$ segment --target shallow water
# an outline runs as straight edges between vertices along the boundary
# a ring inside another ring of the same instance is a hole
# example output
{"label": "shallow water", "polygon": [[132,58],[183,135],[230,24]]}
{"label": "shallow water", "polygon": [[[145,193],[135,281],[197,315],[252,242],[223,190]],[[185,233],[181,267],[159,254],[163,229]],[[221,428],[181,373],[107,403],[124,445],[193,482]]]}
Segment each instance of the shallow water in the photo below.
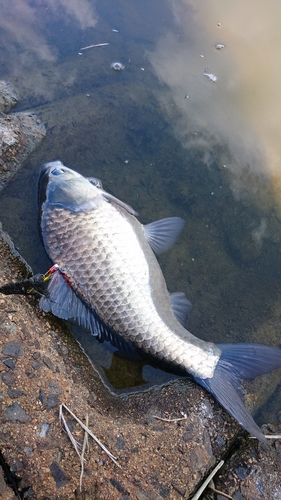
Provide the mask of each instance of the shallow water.
{"label": "shallow water", "polygon": [[[47,126],[47,137],[28,163],[12,180],[1,194],[0,211],[4,229],[10,234],[19,250],[36,272],[45,272],[49,265],[38,235],[36,187],[39,167],[42,163],[59,158],[68,166],[86,175],[101,177],[105,188],[136,208],[143,223],[177,214],[186,220],[186,227],[174,248],[160,259],[169,289],[184,291],[194,306],[187,326],[196,336],[216,342],[258,342],[280,346],[280,224],[280,127],[279,108],[281,97],[279,53],[280,35],[278,24],[281,7],[276,0],[265,3],[259,0],[218,1],[142,1],[94,2],[86,0],[59,0],[32,1],[15,0],[2,3],[0,42],[3,49],[0,63],[1,77],[14,83],[20,94],[20,102],[15,111],[34,110]],[[103,354],[102,363],[111,385],[117,387],[154,380],[162,372],[152,369],[151,375],[138,366],[131,382],[117,378],[119,362]],[[124,71],[114,71],[110,66],[116,61],[125,65]],[[279,381],[274,375],[269,389],[270,394]],[[87,45],[109,43],[109,45],[82,50]],[[215,49],[217,44],[225,44],[222,50]]]}

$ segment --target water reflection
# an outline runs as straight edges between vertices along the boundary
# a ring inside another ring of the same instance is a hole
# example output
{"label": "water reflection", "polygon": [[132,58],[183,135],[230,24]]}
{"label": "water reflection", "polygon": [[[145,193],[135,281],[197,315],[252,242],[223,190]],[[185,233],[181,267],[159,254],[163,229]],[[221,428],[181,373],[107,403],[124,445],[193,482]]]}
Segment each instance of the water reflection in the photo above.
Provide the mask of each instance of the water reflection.
{"label": "water reflection", "polygon": [[[177,32],[168,31],[166,35],[159,40],[156,50],[150,52],[148,56],[159,79],[168,87],[159,94],[160,102],[173,121],[175,133],[185,147],[189,149],[199,145],[206,146],[206,151],[210,151],[218,145],[224,144],[224,150],[219,161],[231,172],[232,190],[238,198],[252,197],[266,212],[274,207],[278,216],[281,217],[280,205],[281,200],[280,193],[281,185],[280,162],[281,155],[280,134],[281,69],[279,61],[281,34],[280,24],[281,12],[281,4],[275,0],[266,3],[261,0],[235,1],[227,0],[223,2],[216,0],[210,2],[187,0],[180,0],[178,3],[170,2],[176,24],[178,28]],[[207,81],[203,74],[205,71],[218,77],[216,82]],[[214,48],[219,43],[225,44],[225,49],[219,51]],[[207,157],[206,164],[210,165],[212,159]],[[183,99],[186,94],[190,99]],[[276,196],[273,200],[272,190]],[[202,133],[196,134],[199,129]]]}
{"label": "water reflection", "polygon": [[57,25],[58,32],[62,32],[64,27],[70,23],[75,21],[77,29],[93,28],[97,22],[97,17],[92,3],[88,0],[12,0],[8,2],[4,0],[0,0],[1,12],[0,26],[2,31],[5,35],[5,50],[2,56],[2,65],[5,60],[7,71],[10,71],[13,64],[14,71],[19,70],[18,65],[25,67],[32,67],[38,62],[46,61],[53,62],[57,60],[58,56],[58,49],[52,44],[54,35],[51,35],[45,24],[48,19],[52,22]]}

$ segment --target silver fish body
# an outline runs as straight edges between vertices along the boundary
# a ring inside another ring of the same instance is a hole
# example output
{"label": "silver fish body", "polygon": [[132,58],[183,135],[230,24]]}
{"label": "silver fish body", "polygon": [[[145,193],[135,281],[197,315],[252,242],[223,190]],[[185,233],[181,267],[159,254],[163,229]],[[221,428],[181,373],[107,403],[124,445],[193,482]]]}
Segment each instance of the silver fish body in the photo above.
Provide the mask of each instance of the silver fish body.
{"label": "silver fish body", "polygon": [[[175,316],[164,278],[153,250],[153,237],[161,240],[161,229],[157,226],[154,236],[138,221],[132,208],[104,191],[100,183],[94,179],[89,180],[57,161],[43,167],[40,184],[41,212],[41,231],[46,251],[66,282],[64,289],[52,278],[50,288],[50,298],[41,299],[42,308],[64,318],[81,317],[84,304],[89,316],[95,316],[107,328],[135,347],[152,356],[175,366],[193,375],[196,381],[212,393],[227,411],[232,415],[250,432],[263,441],[263,436],[245,407],[238,389],[243,378],[250,378],[273,369],[281,365],[281,351],[253,344],[217,345],[200,340],[183,327]],[[71,313],[73,302],[72,292],[81,302],[81,308],[75,305],[76,313]],[[91,319],[79,322],[85,326]],[[59,308],[53,305],[59,299]],[[64,307],[70,314],[63,314]]]}
{"label": "silver fish body", "polygon": [[[143,226],[133,215],[117,203],[107,201],[101,188],[92,184],[88,180],[64,168],[71,183],[71,194],[75,183],[78,187],[80,193],[83,184],[82,211],[78,207],[81,203],[80,198],[73,211],[53,203],[43,209],[42,229],[46,251],[51,259],[69,279],[73,288],[83,300],[94,309],[99,318],[125,339],[152,356],[165,361],[202,378],[212,377],[221,351],[213,344],[202,341],[191,334],[178,322],[173,313],[165,281],[154,253],[145,237]],[[64,182],[62,188],[64,203],[67,207],[67,189]]]}

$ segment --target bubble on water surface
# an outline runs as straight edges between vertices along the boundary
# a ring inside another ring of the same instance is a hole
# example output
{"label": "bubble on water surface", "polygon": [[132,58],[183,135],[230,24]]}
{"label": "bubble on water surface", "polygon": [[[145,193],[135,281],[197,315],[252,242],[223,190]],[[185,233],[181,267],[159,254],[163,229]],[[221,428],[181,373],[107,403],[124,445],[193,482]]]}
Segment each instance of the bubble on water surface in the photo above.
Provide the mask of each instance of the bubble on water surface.
{"label": "bubble on water surface", "polygon": [[125,69],[125,65],[120,62],[113,62],[110,67],[112,67],[110,68],[116,71],[121,71]]}

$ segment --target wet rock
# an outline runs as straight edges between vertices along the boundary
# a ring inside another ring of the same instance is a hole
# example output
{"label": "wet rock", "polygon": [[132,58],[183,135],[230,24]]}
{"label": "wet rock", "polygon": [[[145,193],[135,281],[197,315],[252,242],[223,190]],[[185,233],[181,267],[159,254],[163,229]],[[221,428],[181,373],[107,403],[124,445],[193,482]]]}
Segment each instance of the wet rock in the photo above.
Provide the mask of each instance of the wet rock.
{"label": "wet rock", "polygon": [[25,112],[9,115],[0,115],[0,189],[4,186],[7,181],[23,164],[27,158],[41,142],[46,133],[45,127],[34,114],[26,113]]}
{"label": "wet rock", "polygon": [[31,421],[31,418],[22,407],[22,406],[15,402],[16,403],[14,403],[8,407],[6,409],[4,412],[4,416],[6,421],[9,421],[13,423],[27,423]]}
{"label": "wet rock", "polygon": [[1,351],[3,355],[14,357],[19,357],[24,355],[24,351],[23,344],[21,340],[17,340],[19,341],[12,341],[7,343],[2,347],[2,351]]}
{"label": "wet rock", "polygon": [[[219,476],[215,482],[216,489],[226,493],[236,500],[252,500],[277,499],[281,498],[281,488],[280,484],[281,466],[280,457],[276,447],[278,441],[270,440],[268,446],[253,440],[249,440],[242,441],[240,446],[221,470]],[[276,429],[276,433],[280,433],[280,429]],[[223,497],[217,496],[222,499]]]}
{"label": "wet rock", "polygon": [[58,465],[56,462],[52,462],[51,466],[50,467],[50,471],[52,476],[55,481],[57,488],[60,488],[65,485],[69,482],[69,478],[67,477],[63,471]]}
{"label": "wet rock", "polygon": [[15,106],[18,101],[18,95],[16,89],[8,82],[4,81],[0,81],[0,113],[8,113],[11,109],[14,105]]}

